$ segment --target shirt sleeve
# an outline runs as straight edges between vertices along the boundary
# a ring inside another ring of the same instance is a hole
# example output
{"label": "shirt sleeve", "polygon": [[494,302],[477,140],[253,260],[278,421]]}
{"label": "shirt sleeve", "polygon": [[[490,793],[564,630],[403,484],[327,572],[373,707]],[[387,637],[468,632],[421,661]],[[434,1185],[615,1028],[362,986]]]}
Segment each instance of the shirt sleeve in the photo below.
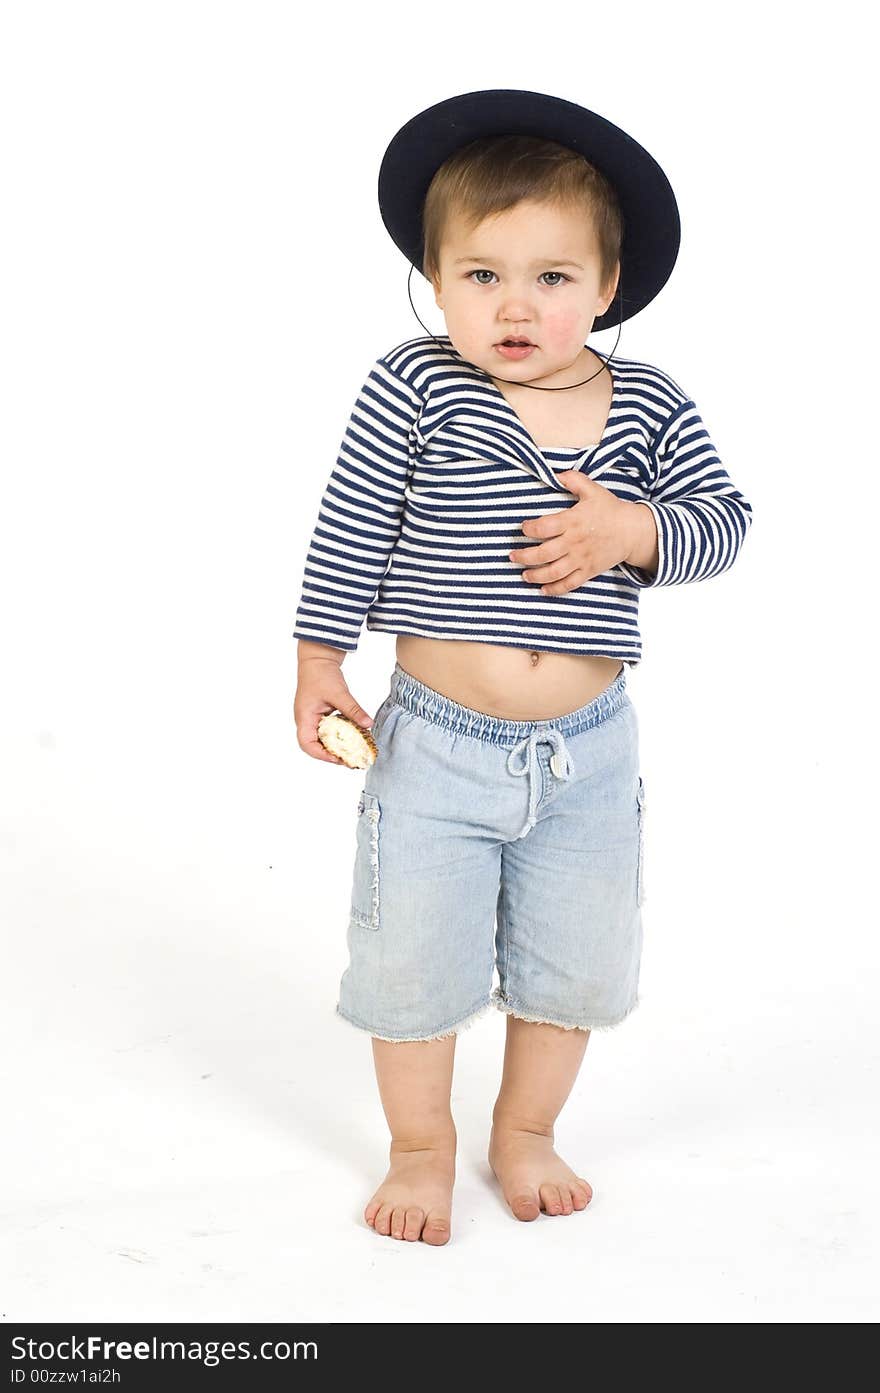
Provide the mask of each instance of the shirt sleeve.
{"label": "shirt sleeve", "polygon": [[293,637],[355,651],[362,624],[384,574],[400,530],[410,456],[415,447],[412,431],[422,405],[421,397],[381,359],[376,360],[357,397],[340,446],[338,457],[325,489],[307,553]]}
{"label": "shirt sleeve", "polygon": [[639,506],[649,506],[657,522],[658,566],[655,574],[621,561],[617,568],[637,585],[644,588],[705,580],[730,569],[740,550],[752,520],[752,506],[732,481],[717,453],[694,402],[690,398],[679,405],[664,424],[653,445],[658,471],[648,499],[639,500]]}

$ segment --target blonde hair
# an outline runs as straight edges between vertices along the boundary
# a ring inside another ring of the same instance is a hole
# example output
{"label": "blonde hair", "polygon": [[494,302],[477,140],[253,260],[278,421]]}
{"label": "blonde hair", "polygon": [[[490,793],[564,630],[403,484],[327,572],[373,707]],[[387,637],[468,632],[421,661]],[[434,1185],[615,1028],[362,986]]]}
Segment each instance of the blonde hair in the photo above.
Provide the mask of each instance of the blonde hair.
{"label": "blonde hair", "polygon": [[577,152],[554,141],[529,136],[505,135],[480,138],[454,152],[435,172],[425,198],[422,214],[424,249],[422,272],[430,282],[439,274],[441,244],[448,219],[453,213],[461,216],[470,230],[486,217],[506,210],[525,199],[583,210],[593,227],[599,246],[601,289],[609,287],[620,257],[624,226],[622,212],[613,186],[599,170]]}

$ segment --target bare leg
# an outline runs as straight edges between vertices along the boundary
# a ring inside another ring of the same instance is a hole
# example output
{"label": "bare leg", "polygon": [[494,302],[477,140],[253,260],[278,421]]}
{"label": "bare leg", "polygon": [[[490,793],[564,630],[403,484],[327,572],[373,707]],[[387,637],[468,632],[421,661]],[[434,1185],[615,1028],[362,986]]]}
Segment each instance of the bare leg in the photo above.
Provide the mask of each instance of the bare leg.
{"label": "bare leg", "polygon": [[568,1214],[585,1208],[592,1197],[592,1188],[558,1156],[553,1146],[555,1121],[570,1093],[586,1051],[590,1031],[529,1022],[508,1014],[503,1078],[493,1113],[493,1123],[489,1146],[489,1161],[515,1218],[533,1221],[542,1209],[549,1214]]}
{"label": "bare leg", "polygon": [[363,1211],[366,1222],[382,1235],[440,1245],[449,1241],[457,1138],[450,1103],[456,1034],[436,1040],[393,1042],[372,1038],[374,1060],[381,1101],[391,1134],[389,1171]]}

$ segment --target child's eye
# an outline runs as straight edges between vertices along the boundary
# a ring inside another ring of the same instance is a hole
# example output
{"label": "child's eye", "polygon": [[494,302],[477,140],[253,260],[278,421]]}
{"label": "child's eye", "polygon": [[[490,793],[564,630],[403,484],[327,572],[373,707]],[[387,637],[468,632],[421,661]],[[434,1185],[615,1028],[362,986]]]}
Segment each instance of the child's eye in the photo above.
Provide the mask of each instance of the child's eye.
{"label": "child's eye", "polygon": [[[485,268],[480,268],[468,273],[466,278],[471,278],[475,276],[494,276],[494,273]],[[553,271],[549,271],[541,274],[544,276],[549,276],[560,277],[563,282],[572,279],[563,273]],[[476,284],[485,285],[491,284],[485,280],[481,280]],[[554,286],[560,282],[556,281],[552,285]]]}

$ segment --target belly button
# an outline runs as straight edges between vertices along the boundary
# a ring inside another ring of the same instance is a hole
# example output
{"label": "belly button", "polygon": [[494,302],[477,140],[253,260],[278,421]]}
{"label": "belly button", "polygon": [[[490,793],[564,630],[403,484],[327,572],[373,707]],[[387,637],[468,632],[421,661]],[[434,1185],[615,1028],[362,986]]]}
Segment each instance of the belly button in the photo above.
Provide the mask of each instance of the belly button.
{"label": "belly button", "polygon": [[536,666],[539,660],[539,653],[533,650],[530,655],[531,657],[532,666]]}

